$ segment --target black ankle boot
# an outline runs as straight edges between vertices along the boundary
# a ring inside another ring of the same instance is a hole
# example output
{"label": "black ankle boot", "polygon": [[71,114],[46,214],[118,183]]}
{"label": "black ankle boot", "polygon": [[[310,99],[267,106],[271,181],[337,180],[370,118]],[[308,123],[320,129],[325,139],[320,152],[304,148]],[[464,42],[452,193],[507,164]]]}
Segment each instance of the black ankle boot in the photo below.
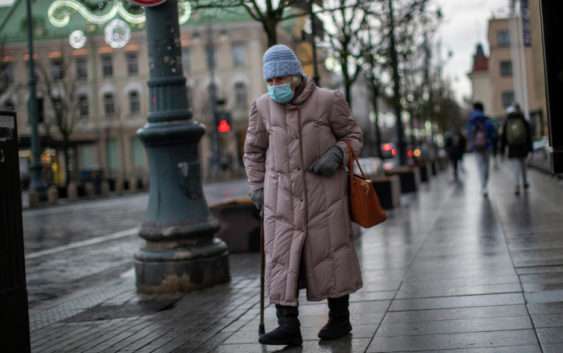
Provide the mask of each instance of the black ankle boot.
{"label": "black ankle boot", "polygon": [[276,305],[276,311],[279,327],[263,335],[259,339],[259,343],[266,345],[302,346],[302,338],[300,330],[300,323],[298,319],[298,307],[288,306]]}
{"label": "black ankle boot", "polygon": [[328,298],[329,312],[329,322],[318,332],[318,337],[323,340],[331,340],[340,338],[346,336],[351,332],[352,328],[350,321],[349,306],[349,295],[337,298]]}

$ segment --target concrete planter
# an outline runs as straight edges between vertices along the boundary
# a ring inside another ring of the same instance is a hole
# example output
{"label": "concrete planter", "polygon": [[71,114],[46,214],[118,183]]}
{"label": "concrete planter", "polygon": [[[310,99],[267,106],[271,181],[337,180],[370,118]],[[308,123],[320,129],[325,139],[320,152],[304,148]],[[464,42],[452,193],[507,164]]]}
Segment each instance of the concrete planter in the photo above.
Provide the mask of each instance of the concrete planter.
{"label": "concrete planter", "polygon": [[397,167],[393,169],[384,171],[387,176],[391,176],[395,175],[399,177],[401,189],[401,193],[405,194],[417,192],[420,186],[420,171],[418,167],[408,166],[401,167]]}
{"label": "concrete planter", "polygon": [[216,236],[226,243],[230,253],[258,252],[260,245],[259,213],[253,203],[248,199],[240,199],[210,206],[211,214],[219,221],[220,229]]}
{"label": "concrete planter", "polygon": [[372,179],[375,190],[379,198],[381,205],[384,209],[392,209],[400,207],[400,199],[401,193],[400,178],[396,174],[391,176],[383,176],[377,177]]}

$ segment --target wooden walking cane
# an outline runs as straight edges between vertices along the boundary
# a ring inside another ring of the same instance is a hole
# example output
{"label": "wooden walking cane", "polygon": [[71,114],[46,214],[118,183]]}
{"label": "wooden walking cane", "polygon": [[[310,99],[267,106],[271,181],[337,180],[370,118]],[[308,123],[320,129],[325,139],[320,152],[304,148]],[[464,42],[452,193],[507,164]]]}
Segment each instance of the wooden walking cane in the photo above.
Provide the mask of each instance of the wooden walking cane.
{"label": "wooden walking cane", "polygon": [[260,314],[259,335],[265,334],[264,316],[265,296],[265,259],[264,226],[263,211],[260,211],[260,241],[261,263],[260,286]]}

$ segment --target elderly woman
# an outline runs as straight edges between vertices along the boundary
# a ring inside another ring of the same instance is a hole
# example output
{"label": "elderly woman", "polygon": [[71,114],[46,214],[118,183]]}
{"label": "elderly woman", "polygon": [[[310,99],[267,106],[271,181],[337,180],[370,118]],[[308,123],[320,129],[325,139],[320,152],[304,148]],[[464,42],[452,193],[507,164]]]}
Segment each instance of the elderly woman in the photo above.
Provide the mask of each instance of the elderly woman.
{"label": "elderly woman", "polygon": [[261,337],[259,343],[273,345],[301,345],[302,341],[298,316],[298,290],[306,287],[308,300],[317,301],[328,299],[329,321],[319,332],[320,339],[335,339],[349,334],[352,329],[349,318],[349,294],[362,287],[360,265],[353,244],[347,192],[347,176],[344,167],[348,158],[348,147],[358,154],[362,147],[362,132],[352,116],[348,105],[341,92],[320,88],[304,75],[301,64],[293,51],[284,45],[275,45],[267,50],[263,57],[263,73],[269,90],[251,105],[248,129],[244,150],[244,161],[250,187],[250,197],[264,215],[266,281],[270,302],[275,304],[279,327]]}

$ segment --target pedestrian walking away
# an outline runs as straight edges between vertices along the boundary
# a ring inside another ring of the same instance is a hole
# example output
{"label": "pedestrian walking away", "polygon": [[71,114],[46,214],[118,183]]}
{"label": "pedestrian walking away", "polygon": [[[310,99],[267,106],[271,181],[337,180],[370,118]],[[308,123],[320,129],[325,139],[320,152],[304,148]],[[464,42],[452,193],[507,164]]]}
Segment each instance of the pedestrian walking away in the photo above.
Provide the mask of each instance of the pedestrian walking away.
{"label": "pedestrian walking away", "polygon": [[449,131],[446,135],[445,144],[445,148],[449,159],[453,169],[453,173],[454,181],[458,182],[459,178],[459,171],[463,155],[465,151],[466,147],[466,138],[459,129],[454,129]]}
{"label": "pedestrian walking away", "polygon": [[484,105],[480,102],[475,102],[470,117],[468,127],[468,138],[470,142],[470,149],[475,153],[478,167],[481,184],[481,190],[484,197],[488,197],[488,185],[490,170],[490,157],[493,146],[497,138],[496,128],[488,117],[484,114]]}
{"label": "pedestrian walking away", "polygon": [[515,104],[507,109],[507,117],[502,129],[501,146],[503,153],[507,150],[509,159],[513,165],[513,169],[515,181],[515,194],[519,196],[521,185],[526,191],[529,187],[527,173],[526,160],[529,154],[533,149],[533,142],[530,125],[524,116],[518,104]]}
{"label": "pedestrian walking away", "polygon": [[348,335],[352,329],[349,316],[349,295],[362,287],[360,267],[352,239],[348,199],[347,174],[344,168],[348,160],[347,143],[357,156],[362,148],[362,131],[352,116],[345,98],[340,92],[317,87],[313,81],[304,75],[301,64],[292,50],[285,45],[275,45],[267,50],[263,57],[263,72],[269,91],[251,104],[248,129],[244,149],[244,161],[252,198],[259,209],[263,211],[265,254],[265,280],[270,303],[275,304],[279,327],[259,337],[260,343],[271,345],[302,345],[302,339],[298,314],[298,289],[306,289],[307,299],[313,301],[328,299],[329,320],[317,335],[322,339],[335,339]]}

